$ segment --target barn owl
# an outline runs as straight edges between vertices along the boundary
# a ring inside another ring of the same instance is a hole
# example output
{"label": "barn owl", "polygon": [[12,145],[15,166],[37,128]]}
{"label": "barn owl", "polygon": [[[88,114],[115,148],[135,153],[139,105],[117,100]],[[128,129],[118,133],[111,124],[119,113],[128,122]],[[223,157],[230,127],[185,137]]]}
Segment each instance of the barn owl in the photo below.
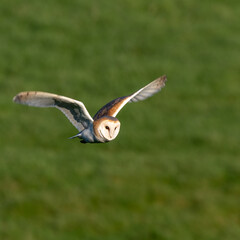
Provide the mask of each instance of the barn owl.
{"label": "barn owl", "polygon": [[122,97],[117,98],[111,101],[104,106],[97,112],[93,118],[91,117],[83,103],[79,101],[63,96],[58,95],[50,93],[37,91],[32,91],[22,92],[16,95],[12,100],[16,103],[38,107],[54,107],[62,111],[74,126],[78,129],[79,133],[69,139],[78,137],[81,141],[81,143],[103,143],[108,142],[114,140],[117,136],[120,130],[120,121],[116,117],[120,110],[129,102],[135,102],[144,100],[160,91],[162,87],[164,87],[167,79],[166,76],[161,76],[163,77],[158,78],[136,92],[130,95]]}

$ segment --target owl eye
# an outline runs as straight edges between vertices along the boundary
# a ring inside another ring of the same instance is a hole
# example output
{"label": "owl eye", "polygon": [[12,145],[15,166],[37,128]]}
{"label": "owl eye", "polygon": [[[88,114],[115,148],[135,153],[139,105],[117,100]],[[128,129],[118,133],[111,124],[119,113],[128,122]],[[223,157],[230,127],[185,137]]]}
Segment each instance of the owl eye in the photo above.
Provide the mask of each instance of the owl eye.
{"label": "owl eye", "polygon": [[107,126],[104,127],[108,130],[109,130],[109,127]]}

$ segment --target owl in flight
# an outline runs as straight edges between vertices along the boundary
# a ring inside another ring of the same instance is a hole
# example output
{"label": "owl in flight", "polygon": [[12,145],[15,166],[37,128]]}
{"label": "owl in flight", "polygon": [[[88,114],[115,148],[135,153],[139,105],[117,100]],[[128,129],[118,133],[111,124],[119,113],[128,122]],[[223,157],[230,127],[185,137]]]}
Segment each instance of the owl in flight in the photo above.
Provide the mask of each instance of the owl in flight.
{"label": "owl in flight", "polygon": [[63,112],[65,115],[78,130],[79,132],[78,134],[70,138],[71,139],[77,137],[81,139],[81,143],[103,143],[111,141],[116,138],[120,130],[120,122],[116,117],[119,111],[129,102],[135,102],[144,100],[160,91],[162,87],[164,87],[167,79],[166,76],[162,76],[147,85],[136,92],[130,95],[122,97],[117,98],[108,103],[104,106],[97,112],[93,118],[91,117],[83,103],[79,101],[66,97],[44,92],[36,91],[22,92],[16,95],[13,99],[14,102],[21,104],[38,107],[55,107]]}

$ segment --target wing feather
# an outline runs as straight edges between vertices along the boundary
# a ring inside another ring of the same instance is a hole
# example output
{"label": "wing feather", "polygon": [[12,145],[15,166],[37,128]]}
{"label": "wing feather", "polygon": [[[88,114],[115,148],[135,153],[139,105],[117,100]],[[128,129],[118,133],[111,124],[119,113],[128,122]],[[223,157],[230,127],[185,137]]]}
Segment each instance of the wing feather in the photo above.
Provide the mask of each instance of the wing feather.
{"label": "wing feather", "polygon": [[165,82],[167,81],[167,77],[164,75],[153,81],[147,85],[131,95],[123,97],[119,97],[119,98],[113,100],[104,106],[95,114],[94,119],[95,120],[103,116],[109,116],[116,117],[116,116],[121,109],[129,102],[135,102],[142,101],[152,96],[158,92],[165,86]]}
{"label": "wing feather", "polygon": [[38,107],[55,107],[64,113],[64,114],[76,128],[80,131],[81,131],[88,127],[89,125],[93,120],[83,103],[79,101],[66,97],[50,93],[35,91],[31,91],[29,92],[22,92],[16,95],[13,99],[14,102],[21,104]]}
{"label": "wing feather", "polygon": [[144,100],[152,96],[161,90],[165,85],[165,83],[167,80],[166,76],[165,75],[155,80],[144,87],[142,88],[138,91],[130,96],[129,102],[135,102]]}

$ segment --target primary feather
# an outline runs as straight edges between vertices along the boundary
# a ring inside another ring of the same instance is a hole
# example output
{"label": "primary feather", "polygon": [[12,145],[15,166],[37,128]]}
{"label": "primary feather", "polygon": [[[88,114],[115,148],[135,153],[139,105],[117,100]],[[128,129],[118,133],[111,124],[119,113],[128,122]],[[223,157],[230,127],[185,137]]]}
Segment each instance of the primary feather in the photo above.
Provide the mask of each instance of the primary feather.
{"label": "primary feather", "polygon": [[89,124],[94,121],[93,120],[82,102],[69,98],[50,93],[35,91],[32,91],[28,92],[22,92],[17,95],[13,98],[13,101],[17,103],[31,106],[40,107],[55,107],[63,112],[65,115],[78,130],[81,131],[84,129],[88,128]]}
{"label": "primary feather", "polygon": [[165,86],[165,82],[167,81],[167,77],[165,75],[153,81],[130,96],[129,102],[136,102],[144,100],[152,96],[158,92]]}

